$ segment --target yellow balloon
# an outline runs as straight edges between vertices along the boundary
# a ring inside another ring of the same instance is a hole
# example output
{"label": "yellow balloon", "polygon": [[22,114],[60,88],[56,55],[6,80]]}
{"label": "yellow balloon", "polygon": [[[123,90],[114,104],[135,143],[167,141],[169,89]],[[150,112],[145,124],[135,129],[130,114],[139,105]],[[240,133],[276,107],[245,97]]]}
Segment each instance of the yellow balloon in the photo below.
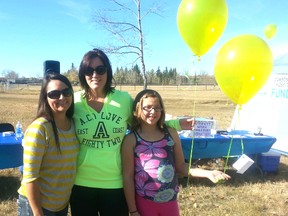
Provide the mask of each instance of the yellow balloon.
{"label": "yellow balloon", "polygon": [[196,56],[201,56],[205,54],[215,43],[219,38],[223,32],[226,26],[228,18],[228,11],[227,6],[225,0],[182,0],[179,6],[177,14],[177,23],[179,32],[185,42]]}
{"label": "yellow balloon", "polygon": [[265,84],[271,73],[273,65],[273,58],[272,51],[264,40],[254,35],[244,34],[233,38],[224,44],[217,54],[214,70],[216,80],[220,88],[230,99],[233,103],[241,105],[247,103],[262,87]]}
{"label": "yellow balloon", "polygon": [[264,30],[264,33],[267,38],[270,39],[275,35],[277,30],[277,26],[274,24],[270,24],[266,26]]}

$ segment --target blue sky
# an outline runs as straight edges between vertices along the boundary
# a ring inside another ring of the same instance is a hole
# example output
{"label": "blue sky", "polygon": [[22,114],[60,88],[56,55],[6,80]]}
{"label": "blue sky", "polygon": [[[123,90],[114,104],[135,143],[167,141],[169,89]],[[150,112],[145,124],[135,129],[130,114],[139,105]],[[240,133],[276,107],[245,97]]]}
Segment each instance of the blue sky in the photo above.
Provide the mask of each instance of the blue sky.
{"label": "blue sky", "polygon": [[[43,61],[48,60],[58,60],[61,64],[61,73],[71,68],[72,62],[77,68],[84,53],[98,45],[104,46],[107,41],[107,36],[104,32],[97,29],[92,19],[93,11],[110,6],[108,0],[6,0],[0,0],[0,77],[5,70],[13,70],[21,77],[42,77],[43,71]],[[143,26],[147,44],[147,51],[145,57],[147,70],[153,69],[175,68],[181,73],[194,75],[194,71],[203,70],[213,75],[214,62],[219,49],[229,40],[236,36],[243,34],[253,34],[265,39],[271,49],[276,60],[282,55],[288,52],[288,17],[287,13],[288,1],[262,0],[226,0],[228,8],[228,23],[221,37],[207,53],[201,57],[201,61],[199,62],[182,39],[177,28],[177,11],[181,0],[160,0],[163,9],[162,16],[152,15],[147,16],[143,22]],[[109,56],[114,70],[121,66],[130,68],[131,57],[117,58]],[[263,32],[266,25],[272,23],[277,24],[277,33],[271,40],[266,39]],[[143,9],[151,0],[147,1],[143,0]]]}

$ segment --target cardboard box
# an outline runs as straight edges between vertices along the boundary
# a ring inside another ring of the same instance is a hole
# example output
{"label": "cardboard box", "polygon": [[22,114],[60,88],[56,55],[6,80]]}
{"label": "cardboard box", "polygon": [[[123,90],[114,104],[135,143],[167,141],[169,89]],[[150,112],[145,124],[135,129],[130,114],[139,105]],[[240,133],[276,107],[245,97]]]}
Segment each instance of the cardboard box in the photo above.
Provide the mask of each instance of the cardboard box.
{"label": "cardboard box", "polygon": [[263,172],[277,172],[280,162],[281,153],[280,155],[279,153],[272,151],[270,151],[266,153],[262,153],[258,155],[257,162],[258,166],[262,169]]}

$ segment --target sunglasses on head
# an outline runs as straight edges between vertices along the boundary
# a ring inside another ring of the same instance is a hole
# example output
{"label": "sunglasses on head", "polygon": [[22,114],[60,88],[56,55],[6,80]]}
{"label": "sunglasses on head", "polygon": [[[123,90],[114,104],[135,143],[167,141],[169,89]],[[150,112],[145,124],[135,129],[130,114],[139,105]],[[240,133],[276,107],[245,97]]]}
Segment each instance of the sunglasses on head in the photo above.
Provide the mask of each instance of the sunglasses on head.
{"label": "sunglasses on head", "polygon": [[87,68],[85,74],[87,76],[92,76],[94,74],[94,70],[98,75],[102,75],[105,74],[107,70],[106,66],[102,65],[98,66],[96,68],[88,67]]}
{"label": "sunglasses on head", "polygon": [[62,90],[53,90],[47,93],[47,96],[51,99],[59,99],[62,94],[64,97],[68,97],[72,96],[72,90],[68,88],[66,88]]}

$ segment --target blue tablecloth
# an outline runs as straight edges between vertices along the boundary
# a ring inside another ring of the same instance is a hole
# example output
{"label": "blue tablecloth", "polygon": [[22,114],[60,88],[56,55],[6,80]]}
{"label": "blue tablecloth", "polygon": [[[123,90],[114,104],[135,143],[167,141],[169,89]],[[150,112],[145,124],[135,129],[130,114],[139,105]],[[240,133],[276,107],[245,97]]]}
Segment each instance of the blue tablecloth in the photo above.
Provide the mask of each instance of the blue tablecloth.
{"label": "blue tablecloth", "polygon": [[[273,144],[276,142],[276,138],[271,136],[263,135],[256,135],[247,131],[234,131],[226,135],[219,135],[217,134],[212,137],[202,138],[194,138],[186,137],[181,134],[179,135],[181,140],[182,147],[185,159],[188,160],[190,159],[190,155],[192,143],[192,139],[194,143],[192,159],[207,158],[217,158],[227,156],[230,144],[232,139],[231,151],[229,155],[232,156],[242,155],[242,153],[247,154],[256,154],[266,152],[268,152]],[[243,149],[241,143],[243,143]]]}
{"label": "blue tablecloth", "polygon": [[18,167],[22,165],[23,165],[23,154],[22,139],[16,139],[15,134],[7,135],[3,136],[3,133],[0,133],[0,169],[11,168]]}

